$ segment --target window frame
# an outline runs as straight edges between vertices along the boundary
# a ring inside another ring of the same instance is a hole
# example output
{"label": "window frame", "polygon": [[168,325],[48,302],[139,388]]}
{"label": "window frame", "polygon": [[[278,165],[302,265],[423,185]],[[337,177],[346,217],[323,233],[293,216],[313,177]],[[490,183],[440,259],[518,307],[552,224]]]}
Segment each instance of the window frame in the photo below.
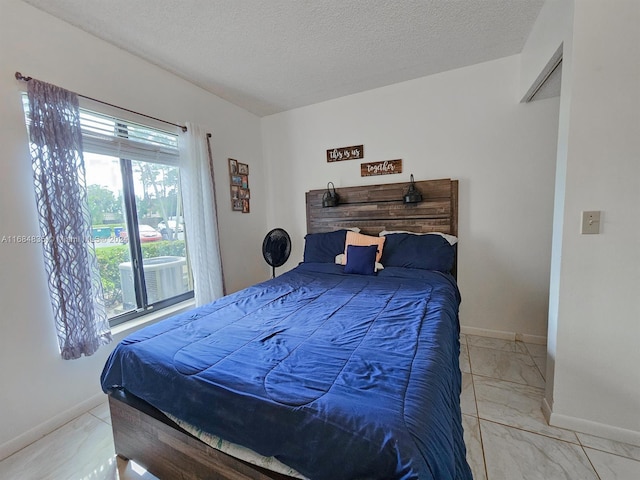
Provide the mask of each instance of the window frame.
{"label": "window frame", "polygon": [[[191,278],[189,282],[190,290],[169,298],[149,303],[144,272],[144,261],[140,237],[132,162],[135,161],[180,168],[178,164],[177,129],[173,132],[158,127],[146,119],[142,121],[124,118],[110,109],[90,101],[80,104],[81,124],[83,115],[93,116],[115,122],[111,139],[108,130],[101,130],[86,124],[82,127],[83,143],[83,156],[87,153],[109,156],[119,159],[122,184],[123,206],[123,214],[128,234],[128,245],[133,276],[136,304],[134,309],[108,318],[110,327],[120,326],[130,321],[194,298],[193,281],[190,263],[187,254],[187,267]],[[129,125],[137,129],[148,129],[156,134],[152,139],[140,142],[141,158],[135,158],[136,142],[129,139],[128,132]],[[22,98],[28,129],[30,124],[27,93],[23,91]],[[176,138],[175,145],[155,140],[164,136]],[[127,152],[126,158],[120,155],[121,150]],[[188,241],[185,234],[185,245],[188,250]],[[149,159],[155,154],[156,162]]]}
{"label": "window frame", "polygon": [[144,261],[142,251],[142,242],[140,242],[132,163],[130,159],[120,158],[120,163],[123,185],[124,215],[128,230],[134,233],[128,235],[128,243],[134,280],[135,295],[137,305],[136,309],[108,318],[109,324],[113,327],[181,302],[190,299],[194,298],[194,290],[190,290],[179,295],[150,304],[149,305],[144,272]]}

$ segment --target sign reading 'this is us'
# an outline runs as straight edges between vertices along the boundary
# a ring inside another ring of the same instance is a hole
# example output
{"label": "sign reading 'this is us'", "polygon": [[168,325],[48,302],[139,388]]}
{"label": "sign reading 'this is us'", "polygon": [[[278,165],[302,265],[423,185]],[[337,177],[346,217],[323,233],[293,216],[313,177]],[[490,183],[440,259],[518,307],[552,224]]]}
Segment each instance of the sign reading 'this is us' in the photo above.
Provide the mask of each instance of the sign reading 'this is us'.
{"label": "sign reading 'this is us'", "polygon": [[358,146],[353,146],[336,148],[327,150],[327,162],[335,162],[339,161],[356,159],[360,159],[364,158],[364,145],[356,145]]}

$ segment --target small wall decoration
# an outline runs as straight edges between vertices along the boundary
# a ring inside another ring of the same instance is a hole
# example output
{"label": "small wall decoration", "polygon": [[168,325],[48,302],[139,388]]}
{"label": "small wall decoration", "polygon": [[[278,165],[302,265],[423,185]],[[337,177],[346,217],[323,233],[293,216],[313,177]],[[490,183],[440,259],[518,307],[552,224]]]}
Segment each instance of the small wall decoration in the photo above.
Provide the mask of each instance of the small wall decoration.
{"label": "small wall decoration", "polygon": [[402,173],[402,159],[396,159],[394,160],[390,160],[374,162],[364,163],[361,164],[361,177],[383,175],[393,174],[397,174]]}
{"label": "small wall decoration", "polygon": [[230,185],[242,186],[242,176],[238,175],[231,175]]}
{"label": "small wall decoration", "polygon": [[335,162],[339,161],[356,159],[360,159],[364,158],[364,145],[356,145],[358,146],[353,146],[336,148],[327,150],[327,162]]}
{"label": "small wall decoration", "polygon": [[229,158],[229,170],[230,186],[232,211],[236,211],[244,213],[250,213],[250,192],[248,178],[249,172],[249,168],[248,164],[242,163],[234,159]]}

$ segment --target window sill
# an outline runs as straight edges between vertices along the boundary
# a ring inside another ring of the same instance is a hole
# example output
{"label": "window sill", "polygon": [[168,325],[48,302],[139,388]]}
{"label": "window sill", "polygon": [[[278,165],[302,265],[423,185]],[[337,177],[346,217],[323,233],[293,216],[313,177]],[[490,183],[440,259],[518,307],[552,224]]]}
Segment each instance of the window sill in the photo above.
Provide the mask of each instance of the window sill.
{"label": "window sill", "polygon": [[182,312],[186,311],[195,307],[195,301],[193,298],[164,308],[158,311],[149,313],[143,316],[131,320],[115,326],[111,328],[112,337],[113,336],[123,337],[139,329]]}

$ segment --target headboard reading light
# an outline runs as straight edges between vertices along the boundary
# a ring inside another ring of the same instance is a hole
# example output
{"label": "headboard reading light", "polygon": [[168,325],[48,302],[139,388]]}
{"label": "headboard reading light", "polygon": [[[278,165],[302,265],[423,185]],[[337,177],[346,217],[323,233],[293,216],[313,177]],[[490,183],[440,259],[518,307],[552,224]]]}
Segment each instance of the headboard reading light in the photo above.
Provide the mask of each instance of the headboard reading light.
{"label": "headboard reading light", "polygon": [[[323,196],[322,203],[322,208],[331,207],[336,207],[339,203],[339,196],[335,190],[333,182],[329,182],[327,185],[327,189]],[[331,189],[330,187],[331,184]]]}
{"label": "headboard reading light", "polygon": [[413,174],[411,174],[410,179],[410,183],[408,188],[403,197],[403,203],[408,204],[418,203],[422,201],[422,195],[418,188],[415,185]]}

